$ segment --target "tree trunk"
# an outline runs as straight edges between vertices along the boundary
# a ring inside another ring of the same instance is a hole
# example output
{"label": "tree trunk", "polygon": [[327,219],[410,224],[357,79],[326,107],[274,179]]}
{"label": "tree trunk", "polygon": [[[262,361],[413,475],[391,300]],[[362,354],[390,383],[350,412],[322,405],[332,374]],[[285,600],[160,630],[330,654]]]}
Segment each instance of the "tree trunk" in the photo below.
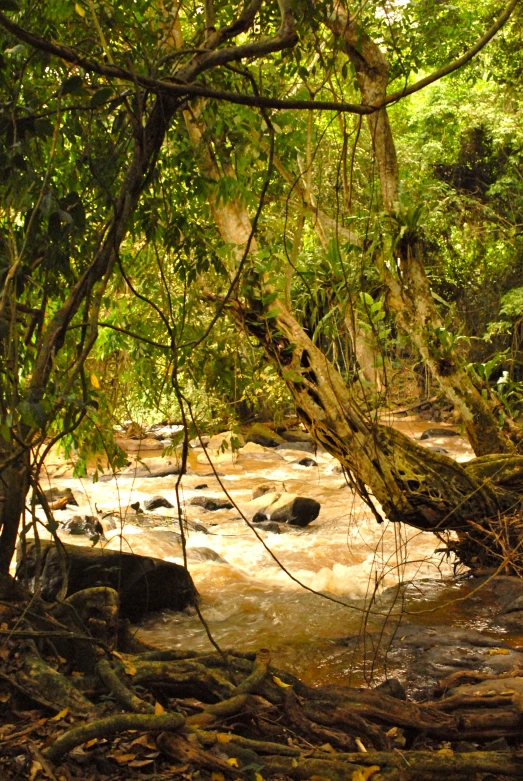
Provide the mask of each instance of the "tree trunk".
{"label": "tree trunk", "polygon": [[[268,309],[261,304],[273,290],[253,274],[245,290],[247,299],[243,305],[238,299],[229,301],[227,309],[242,330],[256,339],[289,388],[299,416],[317,443],[338,459],[351,476],[360,495],[380,518],[369,491],[380,504],[386,517],[393,521],[401,521],[425,531],[441,532],[449,529],[458,531],[460,537],[467,540],[469,558],[485,548],[482,527],[485,522],[513,509],[518,502],[523,484],[523,458],[507,453],[503,438],[495,456],[486,456],[462,465],[450,458],[426,449],[393,428],[375,425],[366,418],[355,396],[334,367],[312,342],[298,322],[279,300],[270,302],[271,317],[267,318]],[[251,224],[246,210],[237,200],[225,207],[213,205],[217,226],[225,242],[234,244],[238,251],[245,245]],[[205,128],[194,114],[187,121],[192,125],[190,132],[201,167],[207,177],[216,179],[219,169],[206,144]],[[388,160],[384,176],[388,177],[396,169]],[[482,538],[478,546],[468,541],[470,535]],[[493,556],[499,555],[503,546],[498,544]],[[387,198],[394,198],[389,185]]]}
{"label": "tree trunk", "polygon": [[[443,325],[430,290],[430,285],[424,269],[416,235],[408,231],[393,250],[392,266],[396,266],[396,273],[391,272],[381,259],[379,271],[389,290],[387,303],[401,329],[407,333],[444,394],[460,413],[475,454],[480,456],[492,453],[515,453],[515,448],[509,437],[504,434],[489,402],[483,398],[453,346],[443,348],[435,330]],[[385,100],[390,67],[380,48],[359,27],[357,21],[352,21],[337,12],[328,22],[328,26],[341,41],[355,70],[363,102],[368,105],[379,105]],[[393,218],[399,216],[399,175],[395,145],[386,108],[368,116],[368,124],[378,171],[384,208]]]}
{"label": "tree trunk", "polygon": [[[317,443],[337,458],[353,477],[362,496],[368,500],[367,486],[381,505],[386,516],[393,521],[402,521],[423,530],[440,531],[451,529],[462,531],[470,530],[469,521],[479,523],[513,507],[519,496],[517,489],[523,473],[523,457],[503,455],[475,460],[463,465],[446,456],[427,450],[393,428],[369,424],[350,390],[333,366],[315,346],[292,315],[279,302],[272,302],[270,306],[279,310],[277,317],[267,319],[258,298],[245,309],[237,301],[229,308],[241,328],[256,338],[284,379],[295,401],[297,413]],[[496,483],[491,477],[499,470]]]}
{"label": "tree trunk", "polygon": [[29,451],[16,445],[4,446],[0,445],[0,578],[8,579],[9,567],[14,554],[20,519],[24,512],[25,501],[29,486],[30,468]]}

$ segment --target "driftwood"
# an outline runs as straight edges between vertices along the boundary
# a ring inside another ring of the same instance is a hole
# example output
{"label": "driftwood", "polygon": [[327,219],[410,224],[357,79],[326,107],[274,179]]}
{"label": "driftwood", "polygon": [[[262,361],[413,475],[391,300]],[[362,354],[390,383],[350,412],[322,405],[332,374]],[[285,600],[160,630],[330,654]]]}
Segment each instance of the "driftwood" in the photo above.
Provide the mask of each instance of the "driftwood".
{"label": "driftwood", "polygon": [[[473,696],[452,686],[464,682],[458,675],[444,682],[447,698],[426,704],[400,700],[376,690],[331,686],[312,689],[291,675],[272,669],[267,649],[256,654],[183,652],[179,650],[125,653],[125,649],[113,650],[101,637],[91,636],[92,665],[82,666],[73,658],[61,658],[54,645],[64,634],[75,635],[80,617],[70,623],[70,611],[61,609],[59,622],[44,603],[34,599],[30,608],[7,606],[2,615],[13,625],[5,630],[0,676],[1,691],[9,690],[14,705],[21,696],[39,706],[43,713],[57,713],[57,720],[39,719],[35,725],[0,738],[0,765],[24,753],[42,765],[50,778],[65,775],[57,766],[75,762],[76,751],[81,749],[84,775],[88,777],[89,752],[94,743],[99,753],[113,741],[136,740],[136,734],[146,733],[145,742],[160,752],[157,760],[200,771],[204,779],[220,773],[224,779],[252,779],[254,770],[264,779],[310,779],[316,776],[329,781],[438,781],[488,776],[523,779],[523,755],[518,748],[523,729],[522,705],[517,693],[508,692]],[[503,738],[511,743],[503,751],[486,751],[482,748],[494,738]],[[77,614],[97,596],[91,593],[88,599],[76,596]],[[471,741],[467,753],[454,752],[464,740]],[[38,745],[38,736],[45,723],[47,732]],[[43,626],[52,627],[46,635]]]}

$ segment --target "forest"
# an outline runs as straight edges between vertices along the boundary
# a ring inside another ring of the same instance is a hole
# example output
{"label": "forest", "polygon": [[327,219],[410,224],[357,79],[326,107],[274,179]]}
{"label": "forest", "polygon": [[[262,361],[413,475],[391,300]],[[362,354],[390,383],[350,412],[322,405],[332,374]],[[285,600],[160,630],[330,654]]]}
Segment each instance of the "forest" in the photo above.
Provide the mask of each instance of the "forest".
{"label": "forest", "polygon": [[422,0],[202,0],[0,0],[0,769],[8,781],[161,779],[215,781],[410,781],[523,779],[523,31],[521,2]]}

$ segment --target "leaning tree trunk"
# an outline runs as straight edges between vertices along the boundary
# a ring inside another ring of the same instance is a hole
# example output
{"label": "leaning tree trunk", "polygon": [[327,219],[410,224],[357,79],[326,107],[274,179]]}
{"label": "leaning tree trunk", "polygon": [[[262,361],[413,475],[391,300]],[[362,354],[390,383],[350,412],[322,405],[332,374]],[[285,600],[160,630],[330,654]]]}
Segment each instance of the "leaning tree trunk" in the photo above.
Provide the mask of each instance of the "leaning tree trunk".
{"label": "leaning tree trunk", "polygon": [[[229,309],[238,324],[258,341],[271,361],[278,369],[293,397],[299,416],[317,443],[337,458],[352,476],[363,497],[369,501],[367,486],[391,521],[401,521],[423,530],[440,531],[451,529],[463,532],[471,529],[469,521],[480,524],[486,519],[513,508],[519,499],[518,485],[523,475],[523,457],[502,455],[476,459],[463,465],[446,456],[427,450],[405,435],[390,427],[371,424],[360,409],[353,393],[333,366],[312,342],[296,320],[280,302],[271,302],[271,318],[267,317],[260,303],[261,298],[252,299],[246,309],[236,300]],[[273,317],[275,308],[279,313]]]}
{"label": "leaning tree trunk", "polygon": [[[425,531],[441,532],[447,530],[456,530],[461,539],[479,538],[478,545],[472,539],[467,552],[469,558],[484,547],[484,528],[488,528],[488,520],[511,510],[518,503],[523,487],[523,458],[507,453],[483,457],[462,465],[447,457],[426,449],[393,428],[371,423],[360,408],[357,398],[334,367],[314,344],[287,308],[277,299],[265,308],[261,301],[273,298],[263,279],[251,276],[246,302],[242,303],[237,299],[229,301],[227,309],[242,330],[256,339],[286,383],[293,397],[298,414],[317,444],[336,457],[350,474],[359,493],[378,516],[373,497],[379,502],[386,517],[393,521],[401,521]],[[250,222],[246,210],[237,200],[226,209],[212,201],[217,226],[225,242],[234,244],[238,252],[244,247],[249,236]],[[185,116],[200,166],[208,179],[219,179],[219,169],[206,144],[205,128],[201,119],[194,114]],[[502,553],[498,546],[493,560]]]}
{"label": "leaning tree trunk", "polygon": [[[443,325],[430,291],[430,287],[421,258],[417,237],[407,234],[394,250],[398,261],[395,274],[382,261],[379,270],[388,288],[387,303],[401,329],[405,331],[419,351],[422,358],[441,390],[461,415],[471,444],[476,455],[480,456],[492,453],[515,453],[515,448],[510,438],[501,431],[491,405],[480,393],[455,349],[444,347],[437,336],[437,329]],[[389,74],[389,65],[382,51],[358,26],[357,18],[353,21],[338,11],[326,22],[335,35],[339,37],[355,70],[363,102],[368,105],[380,105],[386,97]],[[399,211],[399,174],[395,145],[386,108],[368,116],[368,124],[378,171],[384,208],[393,218]]]}

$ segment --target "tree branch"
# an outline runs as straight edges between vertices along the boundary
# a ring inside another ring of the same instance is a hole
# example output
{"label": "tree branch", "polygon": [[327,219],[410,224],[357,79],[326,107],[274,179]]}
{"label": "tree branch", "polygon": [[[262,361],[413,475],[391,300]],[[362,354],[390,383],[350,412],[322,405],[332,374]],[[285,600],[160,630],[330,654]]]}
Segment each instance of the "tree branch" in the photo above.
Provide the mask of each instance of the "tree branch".
{"label": "tree branch", "polygon": [[412,85],[389,95],[385,100],[383,106],[397,101],[406,96],[410,95],[439,80],[445,76],[461,68],[475,57],[506,23],[520,0],[510,0],[503,12],[488,31],[464,54],[453,62],[445,66],[426,77],[416,82]]}

